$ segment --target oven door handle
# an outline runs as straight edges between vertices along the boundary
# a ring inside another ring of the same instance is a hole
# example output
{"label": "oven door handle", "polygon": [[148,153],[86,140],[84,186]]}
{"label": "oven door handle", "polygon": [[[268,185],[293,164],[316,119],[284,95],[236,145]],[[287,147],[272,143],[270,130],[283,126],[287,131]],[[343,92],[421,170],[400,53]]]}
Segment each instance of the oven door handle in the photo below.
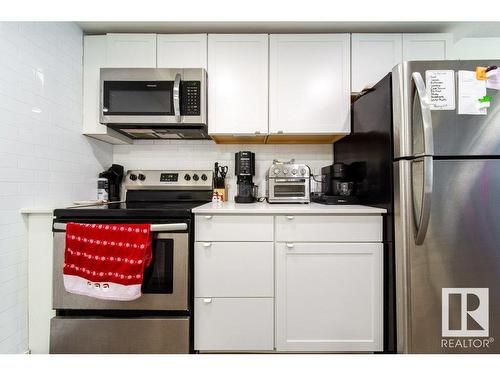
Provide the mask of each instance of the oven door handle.
{"label": "oven door handle", "polygon": [[[152,224],[150,228],[151,232],[163,232],[178,231],[187,230],[187,223],[171,223],[167,224]],[[60,231],[66,231],[66,223],[54,223],[53,225],[53,229]]]}

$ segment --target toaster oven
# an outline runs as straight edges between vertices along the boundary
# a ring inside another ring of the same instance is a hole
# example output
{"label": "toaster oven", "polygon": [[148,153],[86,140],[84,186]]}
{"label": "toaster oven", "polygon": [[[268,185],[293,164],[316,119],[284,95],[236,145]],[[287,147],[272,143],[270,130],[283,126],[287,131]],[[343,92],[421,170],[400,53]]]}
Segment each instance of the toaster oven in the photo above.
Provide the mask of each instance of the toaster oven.
{"label": "toaster oven", "polygon": [[310,203],[310,178],[311,174],[310,169],[306,164],[302,164],[296,163],[292,160],[288,162],[282,162],[275,160],[269,169],[266,178],[266,196],[269,203]]}

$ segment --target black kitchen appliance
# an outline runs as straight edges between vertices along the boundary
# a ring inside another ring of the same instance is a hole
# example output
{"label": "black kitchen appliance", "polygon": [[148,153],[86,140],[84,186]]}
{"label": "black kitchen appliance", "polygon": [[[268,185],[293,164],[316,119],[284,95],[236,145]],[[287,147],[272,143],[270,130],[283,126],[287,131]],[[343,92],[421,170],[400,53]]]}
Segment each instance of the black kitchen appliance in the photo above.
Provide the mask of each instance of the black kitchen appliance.
{"label": "black kitchen appliance", "polygon": [[235,153],[235,174],[237,177],[238,192],[235,198],[235,202],[240,203],[251,203],[255,201],[255,186],[253,182],[253,177],[255,174],[255,153],[248,151],[242,151]]}
{"label": "black kitchen appliance", "polygon": [[108,201],[113,202],[120,201],[120,195],[121,183],[123,178],[124,172],[124,167],[120,165],[116,164],[112,164],[109,169],[99,174],[99,178],[106,178],[108,181]]}
{"label": "black kitchen appliance", "polygon": [[312,194],[310,199],[314,202],[324,204],[359,204],[359,199],[354,195],[355,191],[355,184],[348,172],[350,167],[344,163],[337,163],[321,168],[322,182],[322,194]]}

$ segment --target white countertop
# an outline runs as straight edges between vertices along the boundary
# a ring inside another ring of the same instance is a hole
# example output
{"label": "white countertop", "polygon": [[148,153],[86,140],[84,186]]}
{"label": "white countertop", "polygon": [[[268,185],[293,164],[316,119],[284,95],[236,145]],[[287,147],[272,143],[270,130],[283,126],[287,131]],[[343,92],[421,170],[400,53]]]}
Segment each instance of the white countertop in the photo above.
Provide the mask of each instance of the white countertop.
{"label": "white countertop", "polygon": [[302,204],[270,204],[266,202],[260,202],[245,204],[232,202],[214,203],[210,202],[201,206],[197,207],[192,210],[194,214],[381,214],[386,213],[385,209],[359,205],[325,205],[316,203]]}
{"label": "white countertop", "polygon": [[53,214],[53,210],[56,208],[51,208],[47,207],[47,208],[28,207],[26,208],[22,208],[19,212],[22,214]]}

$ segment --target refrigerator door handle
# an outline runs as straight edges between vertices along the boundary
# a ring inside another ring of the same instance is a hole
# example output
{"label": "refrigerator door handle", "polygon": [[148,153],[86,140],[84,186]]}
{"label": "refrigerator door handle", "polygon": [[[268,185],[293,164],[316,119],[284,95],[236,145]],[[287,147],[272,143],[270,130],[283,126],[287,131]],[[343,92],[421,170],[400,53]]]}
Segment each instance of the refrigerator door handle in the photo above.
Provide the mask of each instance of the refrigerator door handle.
{"label": "refrigerator door handle", "polygon": [[434,153],[432,119],[430,105],[430,99],[428,95],[422,75],[418,72],[412,72],[412,79],[414,82],[421,110],[422,118],[423,144],[423,151],[421,154],[413,155],[416,157],[433,155]]}
{"label": "refrigerator door handle", "polygon": [[413,207],[416,225],[415,240],[415,245],[421,245],[424,241],[428,229],[431,211],[431,201],[433,189],[433,159],[430,155],[422,158],[422,161],[415,160],[414,162],[423,162],[423,176],[422,197],[420,214],[418,218],[415,209],[415,203]]}

